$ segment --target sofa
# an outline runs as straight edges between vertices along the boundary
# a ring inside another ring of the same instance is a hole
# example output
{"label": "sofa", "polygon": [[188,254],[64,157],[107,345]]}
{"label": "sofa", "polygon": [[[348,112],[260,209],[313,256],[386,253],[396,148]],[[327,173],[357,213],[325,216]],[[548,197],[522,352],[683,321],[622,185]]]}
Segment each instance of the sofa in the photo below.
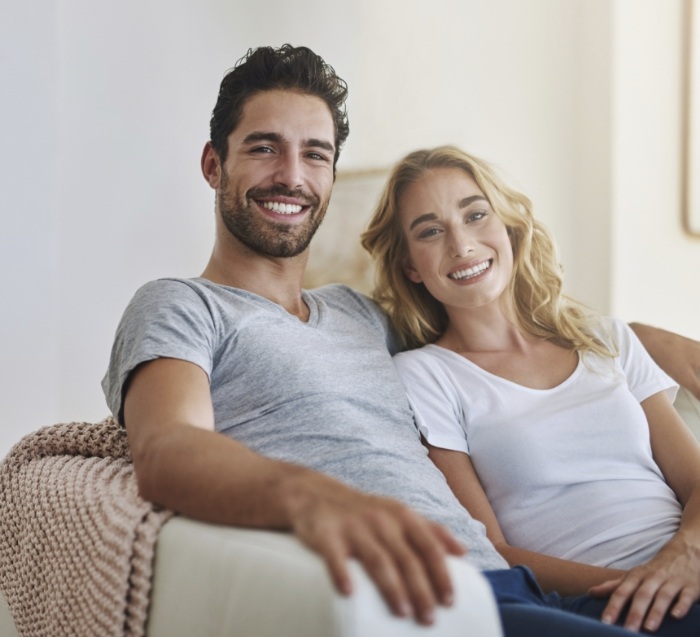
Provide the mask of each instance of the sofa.
{"label": "sofa", "polygon": [[[129,622],[111,622],[106,629],[71,633],[72,628],[42,634],[146,635],[150,637],[213,636],[355,637],[372,635],[393,636],[423,635],[498,637],[501,633],[496,607],[486,580],[464,560],[449,557],[449,567],[456,585],[456,601],[452,608],[439,608],[434,625],[428,628],[391,616],[374,587],[358,564],[351,563],[355,591],[347,599],[335,593],[323,562],[289,533],[216,526],[155,510],[148,503],[139,502],[133,508],[137,537],[153,535],[152,552],[141,547],[137,552],[140,563],[132,556],[126,570],[133,581],[127,595],[131,602],[141,599]],[[5,573],[0,573],[0,637],[20,636],[7,603],[10,598],[17,600],[18,588],[12,588]],[[685,390],[680,391],[675,405],[694,434],[700,439],[700,403]],[[122,475],[118,489],[132,489],[128,457],[94,459],[93,465],[111,476]],[[94,507],[117,497],[98,494],[87,510],[78,501],[78,519],[115,516],[121,525],[131,512],[95,514]],[[7,537],[0,544],[0,566],[14,563],[12,555],[7,555]],[[110,545],[85,558],[84,563],[98,564]],[[77,460],[68,458],[58,469],[61,481]],[[42,480],[52,472],[48,465],[40,465]],[[1,484],[5,495],[13,490],[6,477]],[[77,600],[65,596],[57,611]],[[75,568],[66,586],[86,569]],[[50,595],[60,596],[63,586],[49,588]],[[68,557],[75,561],[81,556],[70,550]],[[39,578],[42,568],[34,566],[33,576]],[[73,422],[65,431],[79,430]],[[118,431],[109,429],[110,435],[121,436]],[[85,479],[95,482],[95,472]],[[27,625],[26,616],[16,624]],[[91,583],[78,590],[91,590]]]}
{"label": "sofa", "polygon": [[40,429],[20,440],[0,466],[0,636],[34,635],[187,637],[212,636],[358,637],[362,636],[465,635],[465,631],[483,637],[499,637],[501,631],[495,602],[486,579],[463,559],[449,557],[449,567],[457,589],[454,606],[438,610],[436,624],[430,629],[391,615],[361,567],[353,561],[350,565],[354,589],[349,598],[336,594],[323,561],[289,533],[227,527],[199,522],[160,509],[139,496],[124,429],[110,418],[100,423],[64,423]]}
{"label": "sofa", "polygon": [[[458,591],[454,608],[438,610],[436,624],[428,629],[390,615],[361,568],[353,563],[354,595],[344,599],[334,592],[323,563],[289,534],[221,527],[174,516],[163,526],[157,543],[150,611],[144,633],[150,637],[355,637],[377,635],[392,637],[420,635],[499,637],[501,633],[494,601],[485,578],[462,560],[454,559],[449,564]],[[19,637],[5,602],[0,597],[0,636]]]}

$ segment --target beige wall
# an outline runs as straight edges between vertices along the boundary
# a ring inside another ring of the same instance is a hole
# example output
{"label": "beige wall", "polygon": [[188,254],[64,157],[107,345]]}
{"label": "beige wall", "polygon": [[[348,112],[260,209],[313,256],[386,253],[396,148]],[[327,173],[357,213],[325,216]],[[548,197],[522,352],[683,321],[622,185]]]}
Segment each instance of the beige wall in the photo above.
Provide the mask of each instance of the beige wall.
{"label": "beige wall", "polygon": [[600,310],[669,327],[700,338],[697,283],[700,243],[681,235],[679,203],[679,73],[680,0],[361,0],[354,2],[299,0],[173,2],[128,0],[107,5],[90,0],[37,0],[0,4],[0,80],[5,88],[0,121],[0,184],[3,208],[0,236],[3,302],[0,324],[2,354],[0,456],[25,432],[58,420],[100,418],[107,412],[99,385],[119,315],[138,285],[157,276],[198,274],[206,263],[213,233],[213,195],[199,175],[198,161],[221,74],[250,46],[286,42],[309,45],[327,58],[350,84],[351,136],[339,164],[342,171],[383,168],[416,147],[453,142],[496,163],[531,199],[559,239],[569,291]]}

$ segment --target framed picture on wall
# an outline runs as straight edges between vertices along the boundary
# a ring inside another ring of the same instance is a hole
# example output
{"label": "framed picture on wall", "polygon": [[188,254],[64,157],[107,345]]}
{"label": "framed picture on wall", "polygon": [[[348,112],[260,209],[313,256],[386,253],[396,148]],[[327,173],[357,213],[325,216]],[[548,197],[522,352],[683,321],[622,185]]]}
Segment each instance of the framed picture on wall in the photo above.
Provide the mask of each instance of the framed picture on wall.
{"label": "framed picture on wall", "polygon": [[686,33],[686,49],[684,57],[685,69],[684,104],[684,120],[683,143],[684,147],[683,204],[683,227],[690,235],[700,237],[700,0],[685,0],[684,18]]}
{"label": "framed picture on wall", "polygon": [[374,272],[370,257],[361,246],[360,235],[365,228],[377,203],[389,173],[389,169],[366,169],[368,170],[338,171],[327,213],[311,245],[310,255],[304,280],[304,288],[312,288],[331,283],[342,283],[368,295],[373,288]]}

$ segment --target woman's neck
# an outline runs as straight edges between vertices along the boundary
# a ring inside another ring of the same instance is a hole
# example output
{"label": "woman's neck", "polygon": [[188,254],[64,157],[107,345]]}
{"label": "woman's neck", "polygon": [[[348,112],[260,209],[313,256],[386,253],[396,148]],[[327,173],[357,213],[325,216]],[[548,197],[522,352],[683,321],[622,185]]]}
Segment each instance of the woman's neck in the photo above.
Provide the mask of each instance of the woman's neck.
{"label": "woman's neck", "polygon": [[448,309],[448,328],[435,344],[459,354],[490,373],[521,385],[535,389],[550,389],[557,386],[573,374],[578,363],[578,354],[572,349],[556,344],[550,340],[530,334],[517,325],[502,308],[492,307]]}
{"label": "woman's neck", "polygon": [[525,347],[527,342],[532,341],[533,337],[525,333],[517,324],[513,312],[503,307],[503,304],[496,303],[476,308],[445,308],[448,315],[448,326],[443,335],[437,340],[436,344],[461,353],[477,352],[517,351]]}

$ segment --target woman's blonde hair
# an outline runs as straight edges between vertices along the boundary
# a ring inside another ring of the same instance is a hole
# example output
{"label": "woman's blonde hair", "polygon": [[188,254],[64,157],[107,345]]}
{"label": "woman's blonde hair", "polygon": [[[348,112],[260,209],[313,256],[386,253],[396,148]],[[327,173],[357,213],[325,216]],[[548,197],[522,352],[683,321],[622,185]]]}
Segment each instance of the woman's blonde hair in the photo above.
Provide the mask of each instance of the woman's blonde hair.
{"label": "woman's blonde hair", "polygon": [[447,168],[462,169],[474,179],[489,202],[494,212],[506,226],[512,246],[514,259],[513,275],[506,292],[510,296],[518,327],[533,335],[555,341],[574,350],[612,356],[614,352],[590,332],[595,318],[579,304],[562,294],[562,270],[558,261],[556,247],[549,231],[533,217],[531,201],[526,197],[508,186],[487,163],[452,146],[442,146],[437,148],[412,152],[399,162],[393,169],[366,231],[362,235],[362,245],[374,259],[376,266],[376,283],[373,296],[387,312],[404,345],[411,348],[435,341],[447,328],[447,315],[441,303],[432,297],[424,285],[411,282],[405,274],[405,267],[408,262],[408,250],[399,214],[399,202],[406,189],[431,170]]}

